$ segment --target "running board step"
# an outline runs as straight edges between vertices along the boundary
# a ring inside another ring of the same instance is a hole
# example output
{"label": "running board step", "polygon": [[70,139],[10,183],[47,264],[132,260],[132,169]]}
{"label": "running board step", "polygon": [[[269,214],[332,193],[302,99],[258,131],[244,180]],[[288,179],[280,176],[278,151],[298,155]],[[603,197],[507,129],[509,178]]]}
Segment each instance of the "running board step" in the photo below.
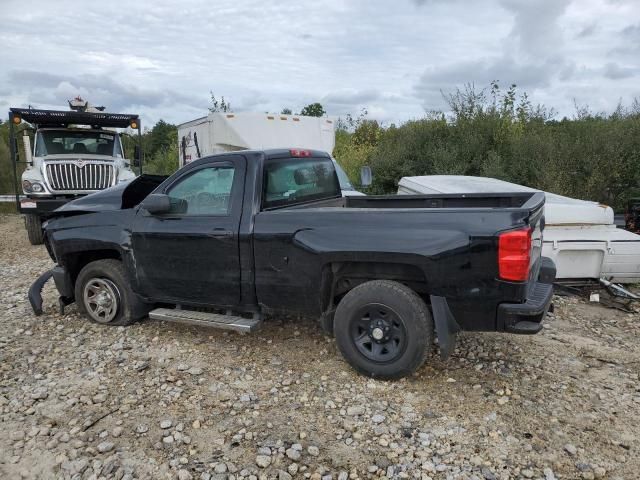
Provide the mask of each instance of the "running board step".
{"label": "running board step", "polygon": [[258,328],[261,323],[261,318],[257,315],[252,318],[246,318],[235,316],[196,311],[179,309],[157,308],[149,313],[149,318],[156,320],[169,321],[183,323],[200,326],[206,326],[221,329],[242,332],[250,332]]}

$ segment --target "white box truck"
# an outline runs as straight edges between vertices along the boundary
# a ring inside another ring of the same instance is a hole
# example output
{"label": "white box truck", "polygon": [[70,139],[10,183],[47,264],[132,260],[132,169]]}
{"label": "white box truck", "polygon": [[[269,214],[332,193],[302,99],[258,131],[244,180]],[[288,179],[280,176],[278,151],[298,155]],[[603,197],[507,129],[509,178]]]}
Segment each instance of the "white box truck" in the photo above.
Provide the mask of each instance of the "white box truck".
{"label": "white box truck", "polygon": [[[331,154],[335,145],[335,124],[333,120],[325,117],[315,117],[277,114],[217,112],[182,124],[178,126],[179,158],[179,166],[181,167],[199,158],[218,153],[250,149],[301,148],[325,151]],[[362,195],[356,191],[345,172],[334,159],[338,176],[342,190],[344,195]]]}

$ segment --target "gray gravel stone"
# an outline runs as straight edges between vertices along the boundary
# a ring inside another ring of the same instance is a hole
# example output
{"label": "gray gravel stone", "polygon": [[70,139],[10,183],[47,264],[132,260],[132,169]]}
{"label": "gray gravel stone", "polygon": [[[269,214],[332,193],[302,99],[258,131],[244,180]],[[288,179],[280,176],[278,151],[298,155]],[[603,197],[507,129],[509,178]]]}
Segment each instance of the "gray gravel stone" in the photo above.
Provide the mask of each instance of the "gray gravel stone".
{"label": "gray gravel stone", "polygon": [[384,415],[378,414],[374,414],[371,419],[373,423],[377,423],[376,424],[384,422],[386,418]]}
{"label": "gray gravel stone", "polygon": [[291,448],[290,448],[286,450],[286,456],[292,460],[297,461],[301,458],[301,454],[298,450]]}
{"label": "gray gravel stone", "polygon": [[97,449],[100,453],[104,453],[109,452],[115,448],[115,444],[111,442],[107,441],[98,444]]}
{"label": "gray gravel stone", "polygon": [[141,424],[137,426],[136,427],[135,432],[139,434],[142,434],[148,432],[149,428],[147,425]]}
{"label": "gray gravel stone", "polygon": [[362,415],[365,413],[365,408],[362,406],[351,406],[347,408],[347,415],[351,416],[355,416]]}
{"label": "gray gravel stone", "polygon": [[177,476],[178,480],[192,480],[193,477],[189,471],[184,469],[180,469],[179,471],[178,469]]}

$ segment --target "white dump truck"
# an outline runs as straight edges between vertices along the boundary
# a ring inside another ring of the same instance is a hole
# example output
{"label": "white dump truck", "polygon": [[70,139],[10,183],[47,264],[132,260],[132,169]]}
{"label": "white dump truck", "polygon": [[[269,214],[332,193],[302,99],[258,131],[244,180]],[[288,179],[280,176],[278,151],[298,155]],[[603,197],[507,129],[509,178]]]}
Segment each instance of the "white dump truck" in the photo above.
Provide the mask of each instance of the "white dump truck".
{"label": "white dump truck", "polygon": [[[70,111],[43,110],[28,108],[11,108],[9,112],[10,128],[10,146],[14,175],[17,210],[24,215],[29,241],[34,245],[43,243],[42,222],[49,218],[54,210],[71,200],[136,178],[132,165],[141,167],[140,121],[138,115],[105,113],[102,107],[91,107],[79,97],[70,102]],[[121,139],[121,129],[137,130],[138,144],[135,150],[133,162],[126,158]],[[26,165],[21,177],[22,199],[19,195],[18,164]],[[23,133],[22,149],[18,148],[17,132]],[[34,144],[32,149],[30,131],[34,139]],[[19,127],[25,121],[27,128]]]}
{"label": "white dump truck", "polygon": [[[325,151],[331,154],[335,145],[335,125],[333,120],[325,117],[313,117],[297,115],[218,112],[178,125],[179,159],[180,167],[201,157],[218,153],[250,149],[301,148]],[[350,182],[348,176],[334,159],[336,170],[344,195],[361,195]]]}
{"label": "white dump truck", "polygon": [[[542,255],[553,259],[557,269],[556,279],[568,283],[590,279],[603,279],[618,283],[640,283],[640,236],[628,231],[617,228],[614,222],[614,212],[610,207],[594,202],[575,199],[551,193],[545,192],[545,228]],[[524,186],[492,178],[467,176],[443,175],[404,177],[399,182],[398,194],[412,194],[512,192],[524,191],[533,192],[537,190]]]}

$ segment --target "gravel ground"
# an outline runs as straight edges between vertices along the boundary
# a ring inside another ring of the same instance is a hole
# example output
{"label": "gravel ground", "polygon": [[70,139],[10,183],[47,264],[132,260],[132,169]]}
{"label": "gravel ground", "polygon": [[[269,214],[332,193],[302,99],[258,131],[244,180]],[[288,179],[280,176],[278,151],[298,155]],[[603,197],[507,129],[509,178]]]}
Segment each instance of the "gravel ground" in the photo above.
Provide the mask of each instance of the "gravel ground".
{"label": "gravel ground", "polygon": [[310,320],[271,319],[260,332],[246,336],[147,320],[127,328],[97,326],[79,317],[73,305],[61,317],[57,312],[55,291],[49,284],[45,290],[45,314],[35,318],[28,305],[25,292],[37,275],[52,265],[43,247],[29,246],[19,216],[0,216],[0,478],[74,478],[282,479],[301,478],[344,480],[351,478],[494,479],[639,479],[640,421],[640,316],[608,309],[573,298],[556,298],[556,312],[539,335],[462,334],[453,358],[444,363],[433,357],[414,377],[391,383],[371,380],[355,374],[341,358],[333,341]]}

